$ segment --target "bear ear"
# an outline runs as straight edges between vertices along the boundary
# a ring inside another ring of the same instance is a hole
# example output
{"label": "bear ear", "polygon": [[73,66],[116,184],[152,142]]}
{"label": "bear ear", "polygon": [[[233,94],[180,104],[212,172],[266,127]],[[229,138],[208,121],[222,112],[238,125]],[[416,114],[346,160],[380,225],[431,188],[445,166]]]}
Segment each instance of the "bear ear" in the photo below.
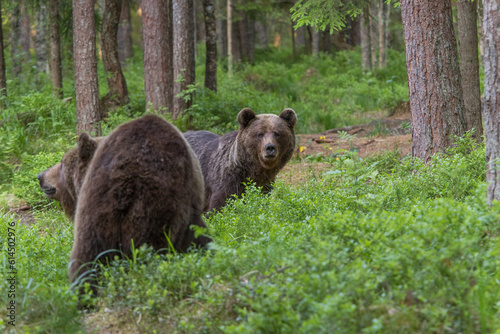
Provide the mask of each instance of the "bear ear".
{"label": "bear ear", "polygon": [[295,111],[290,108],[286,108],[288,109],[284,109],[279,116],[281,118],[287,122],[291,129],[293,129],[297,122],[297,117]]}
{"label": "bear ear", "polygon": [[91,159],[97,147],[97,142],[93,139],[86,133],[83,133],[79,136],[78,141],[78,152],[79,158],[83,161],[87,161]]}
{"label": "bear ear", "polygon": [[238,114],[238,115],[237,119],[241,129],[245,128],[250,122],[252,120],[256,117],[254,112],[249,108],[243,108]]}

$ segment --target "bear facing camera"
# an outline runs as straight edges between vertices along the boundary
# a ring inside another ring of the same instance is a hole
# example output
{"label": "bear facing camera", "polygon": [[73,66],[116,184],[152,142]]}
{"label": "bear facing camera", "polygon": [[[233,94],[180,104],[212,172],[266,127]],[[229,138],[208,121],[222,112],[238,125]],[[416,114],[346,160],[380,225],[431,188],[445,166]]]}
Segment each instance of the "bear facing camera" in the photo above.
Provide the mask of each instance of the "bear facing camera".
{"label": "bear facing camera", "polygon": [[282,169],[291,158],[295,147],[295,139],[294,128],[297,122],[297,117],[295,111],[288,108],[282,111],[279,116],[272,114],[262,114],[256,115],[250,108],[244,108],[238,114],[237,119],[240,126],[239,130],[220,136],[207,131],[188,131],[184,135],[199,159],[205,181],[206,195],[204,212],[218,210],[225,205],[227,199],[234,195],[240,196],[245,190],[244,184],[250,178],[259,187],[263,187],[263,192],[269,192],[278,172]]}
{"label": "bear facing camera", "polygon": [[[131,255],[131,242],[136,247],[146,244],[157,250],[170,248],[168,238],[176,251],[185,252],[190,246],[202,247],[213,240],[205,236],[196,236],[192,226],[207,228],[202,219],[204,200],[204,181],[199,163],[190,147],[178,129],[160,117],[149,115],[120,125],[108,137],[93,139],[85,134],[80,135],[77,147],[67,152],[60,163],[39,174],[40,186],[48,197],[60,201],[67,215],[74,218],[75,237],[70,259],[69,277],[72,281],[85,276],[98,255],[110,249],[117,249],[127,256]],[[100,261],[111,259],[119,253],[113,252],[100,257]]]}

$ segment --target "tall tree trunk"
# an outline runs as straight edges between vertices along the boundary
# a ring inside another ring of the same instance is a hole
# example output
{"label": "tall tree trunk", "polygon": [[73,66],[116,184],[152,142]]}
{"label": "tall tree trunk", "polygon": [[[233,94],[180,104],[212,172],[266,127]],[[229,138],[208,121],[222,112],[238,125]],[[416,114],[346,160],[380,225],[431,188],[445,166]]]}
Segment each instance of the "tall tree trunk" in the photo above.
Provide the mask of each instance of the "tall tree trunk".
{"label": "tall tree trunk", "polygon": [[316,57],[320,56],[319,55],[319,32],[315,29],[317,28],[312,28],[312,54]]}
{"label": "tall tree trunk", "polygon": [[49,0],[49,21],[50,55],[50,61],[49,59],[52,81],[52,93],[57,96],[61,98],[63,97],[62,74],[61,47],[60,28],[59,23],[60,19],[59,10],[59,0]]}
{"label": "tall tree trunk", "polygon": [[12,71],[13,77],[18,78],[22,71],[22,65],[20,51],[20,38],[21,34],[20,17],[20,4],[16,4],[12,10],[11,17],[11,55]]}
{"label": "tall tree trunk", "polygon": [[[173,29],[174,33],[173,42],[175,46],[173,54],[174,82],[174,110],[173,117],[176,118],[191,106],[193,97],[192,95],[188,101],[185,100],[185,96],[176,96],[186,89],[188,85],[194,84],[195,80],[195,47],[194,43],[195,37],[194,27],[195,25],[193,12],[194,4],[193,0],[173,0]],[[182,81],[178,80],[182,76]]]}
{"label": "tall tree trunk", "polygon": [[296,40],[295,36],[294,23],[292,19],[291,22],[291,35],[292,43],[293,55],[296,56]]}
{"label": "tall tree trunk", "polygon": [[218,54],[221,58],[227,56],[227,24],[225,19],[223,15],[225,8],[223,1],[217,1],[216,20],[216,24],[218,43],[217,41],[218,49]]}
{"label": "tall tree trunk", "polygon": [[118,51],[120,62],[122,66],[126,66],[126,60],[133,57],[132,27],[131,20],[130,5],[129,0],[121,0],[121,6],[120,21],[118,28]]}
{"label": "tall tree trunk", "polygon": [[213,91],[217,92],[217,41],[216,26],[215,11],[214,0],[203,0],[204,12],[205,20],[206,42],[206,60],[205,83],[205,87]]}
{"label": "tall tree trunk", "polygon": [[247,23],[247,16],[245,11],[241,10],[239,12],[241,18],[238,22],[239,39],[240,51],[240,56],[239,58],[244,61],[249,61],[249,56],[248,58],[249,52],[248,34]]}
{"label": "tall tree trunk", "polygon": [[494,200],[500,200],[500,175],[498,167],[498,163],[500,156],[500,130],[499,126],[500,122],[500,5],[497,0],[483,0],[484,67],[485,72],[483,102],[483,113],[485,124],[486,148],[486,156],[488,165],[487,170],[487,182],[489,182],[487,194],[487,200],[489,204]]}
{"label": "tall tree trunk", "polygon": [[49,70],[47,56],[47,26],[47,8],[45,2],[40,2],[40,7],[37,13],[36,26],[35,47],[37,72],[43,72],[48,74]]}
{"label": "tall tree trunk", "polygon": [[[101,44],[103,65],[107,75],[109,94],[104,98],[106,107],[113,107],[125,105],[129,103],[129,99],[127,86],[125,78],[122,72],[118,54],[118,30],[122,1],[120,0],[106,0],[102,20]],[[105,111],[101,109],[101,115],[105,116]]]}
{"label": "tall tree trunk", "polygon": [[31,59],[30,55],[31,39],[31,30],[30,21],[28,13],[26,6],[23,5],[21,8],[21,22],[20,20],[21,28],[21,35],[20,37],[21,41],[22,61],[24,64],[29,63]]}
{"label": "tall tree trunk", "polygon": [[427,162],[431,155],[448,147],[453,143],[450,135],[462,136],[465,130],[464,109],[456,44],[456,40],[454,35],[451,5],[450,1],[420,0],[402,0],[401,4],[403,28],[406,48],[406,56],[413,137],[413,156],[418,157]]}
{"label": "tall tree trunk", "polygon": [[377,43],[376,32],[375,26],[376,28],[376,22],[374,22],[373,17],[375,10],[374,6],[375,2],[373,2],[373,3],[369,5],[369,19],[368,17],[369,25],[368,24],[369,29],[370,51],[371,57],[371,67],[372,69],[376,69],[377,65],[377,52],[376,47]]}
{"label": "tall tree trunk", "polygon": [[473,135],[477,142],[482,142],[483,126],[481,112],[481,98],[479,72],[478,43],[477,24],[477,4],[468,0],[457,0],[457,19],[459,47],[459,61],[461,76],[461,83],[462,87],[465,111],[466,130],[476,129]]}
{"label": "tall tree trunk", "polygon": [[312,54],[313,52],[313,48],[312,44],[313,44],[312,40],[313,40],[312,32],[312,28],[308,26],[303,26],[304,30],[305,41],[306,51],[307,54]]}
{"label": "tall tree trunk", "polygon": [[252,64],[255,62],[255,21],[252,15],[247,15],[246,18],[247,40],[247,49],[248,53],[247,57],[249,62]]}
{"label": "tall tree trunk", "polygon": [[233,60],[232,43],[232,7],[231,0],[227,0],[227,34],[228,56],[228,76],[232,75]]}
{"label": "tall tree trunk", "polygon": [[369,23],[368,14],[364,13],[361,18],[360,27],[361,48],[362,62],[362,69],[366,71],[371,68],[370,53],[370,46],[369,29],[368,27]]}
{"label": "tall tree trunk", "polygon": [[[296,41],[296,45],[300,48],[303,47],[305,47],[305,42],[304,27],[300,27],[295,30]],[[292,24],[293,26],[293,23]]]}
{"label": "tall tree trunk", "polygon": [[383,67],[387,66],[388,58],[389,41],[390,33],[389,25],[390,23],[390,18],[391,4],[387,4],[386,7],[385,19],[384,30],[384,56]]}
{"label": "tall tree trunk", "polygon": [[100,125],[99,96],[97,72],[96,43],[96,36],[94,14],[94,0],[73,0],[73,12],[74,62],[75,87],[76,101],[77,127],[77,135],[86,132],[94,136],[100,136],[101,130]]}
{"label": "tall tree trunk", "polygon": [[384,2],[383,0],[379,0],[378,13],[378,29],[379,51],[379,68],[383,68],[384,66],[386,54],[384,39],[385,35],[384,22],[385,22],[384,13],[385,13],[384,6]]}
{"label": "tall tree trunk", "polygon": [[[6,97],[7,95],[6,76],[5,59],[4,52],[3,25],[2,18],[0,14],[0,96],[2,97]],[[0,99],[0,108],[1,110],[4,106],[4,101]],[[2,12],[1,7],[1,0],[0,3],[0,13]]]}
{"label": "tall tree trunk", "polygon": [[173,70],[173,55],[172,0],[142,0],[142,21],[144,52],[144,72],[146,103],[147,108],[151,107],[155,110],[159,110],[165,113],[165,108],[172,113],[174,109],[173,100],[173,83],[174,79]]}
{"label": "tall tree trunk", "polygon": [[240,21],[233,21],[232,24],[232,56],[233,62],[236,62],[241,61],[242,57],[242,42],[240,28]]}

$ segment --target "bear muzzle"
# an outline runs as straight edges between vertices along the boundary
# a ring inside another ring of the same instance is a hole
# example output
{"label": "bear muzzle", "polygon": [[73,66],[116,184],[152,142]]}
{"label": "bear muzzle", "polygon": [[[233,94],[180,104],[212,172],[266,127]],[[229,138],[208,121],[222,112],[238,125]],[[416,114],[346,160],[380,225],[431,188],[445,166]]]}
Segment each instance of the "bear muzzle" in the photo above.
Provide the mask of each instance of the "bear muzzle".
{"label": "bear muzzle", "polygon": [[56,189],[54,186],[47,184],[46,184],[44,176],[46,171],[39,173],[37,179],[38,177],[40,187],[48,198],[52,198],[54,197],[56,193]]}

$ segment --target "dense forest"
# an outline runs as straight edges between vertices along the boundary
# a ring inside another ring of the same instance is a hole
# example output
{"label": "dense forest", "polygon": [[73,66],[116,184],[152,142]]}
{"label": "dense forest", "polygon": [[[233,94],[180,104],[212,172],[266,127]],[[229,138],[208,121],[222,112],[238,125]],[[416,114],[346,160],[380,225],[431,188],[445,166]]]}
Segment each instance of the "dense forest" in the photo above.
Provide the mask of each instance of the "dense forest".
{"label": "dense forest", "polygon": [[[450,2],[427,0],[47,0],[0,1],[0,215],[2,255],[0,328],[8,333],[360,333],[433,332],[491,333],[500,331],[500,190],[497,165],[500,153],[500,6],[499,0],[458,0]],[[277,114],[291,107],[297,115],[295,152],[267,194],[249,180],[242,195],[230,197],[225,207],[202,216],[212,242],[206,250],[160,252],[144,245],[107,263],[96,262],[98,288],[68,278],[68,266],[76,227],[65,214],[63,205],[44,196],[36,175],[59,162],[86,132],[94,137],[109,135],[120,125],[148,114],[158,115],[182,131],[205,130],[221,135],[240,129],[239,111],[249,107],[257,114]]]}

